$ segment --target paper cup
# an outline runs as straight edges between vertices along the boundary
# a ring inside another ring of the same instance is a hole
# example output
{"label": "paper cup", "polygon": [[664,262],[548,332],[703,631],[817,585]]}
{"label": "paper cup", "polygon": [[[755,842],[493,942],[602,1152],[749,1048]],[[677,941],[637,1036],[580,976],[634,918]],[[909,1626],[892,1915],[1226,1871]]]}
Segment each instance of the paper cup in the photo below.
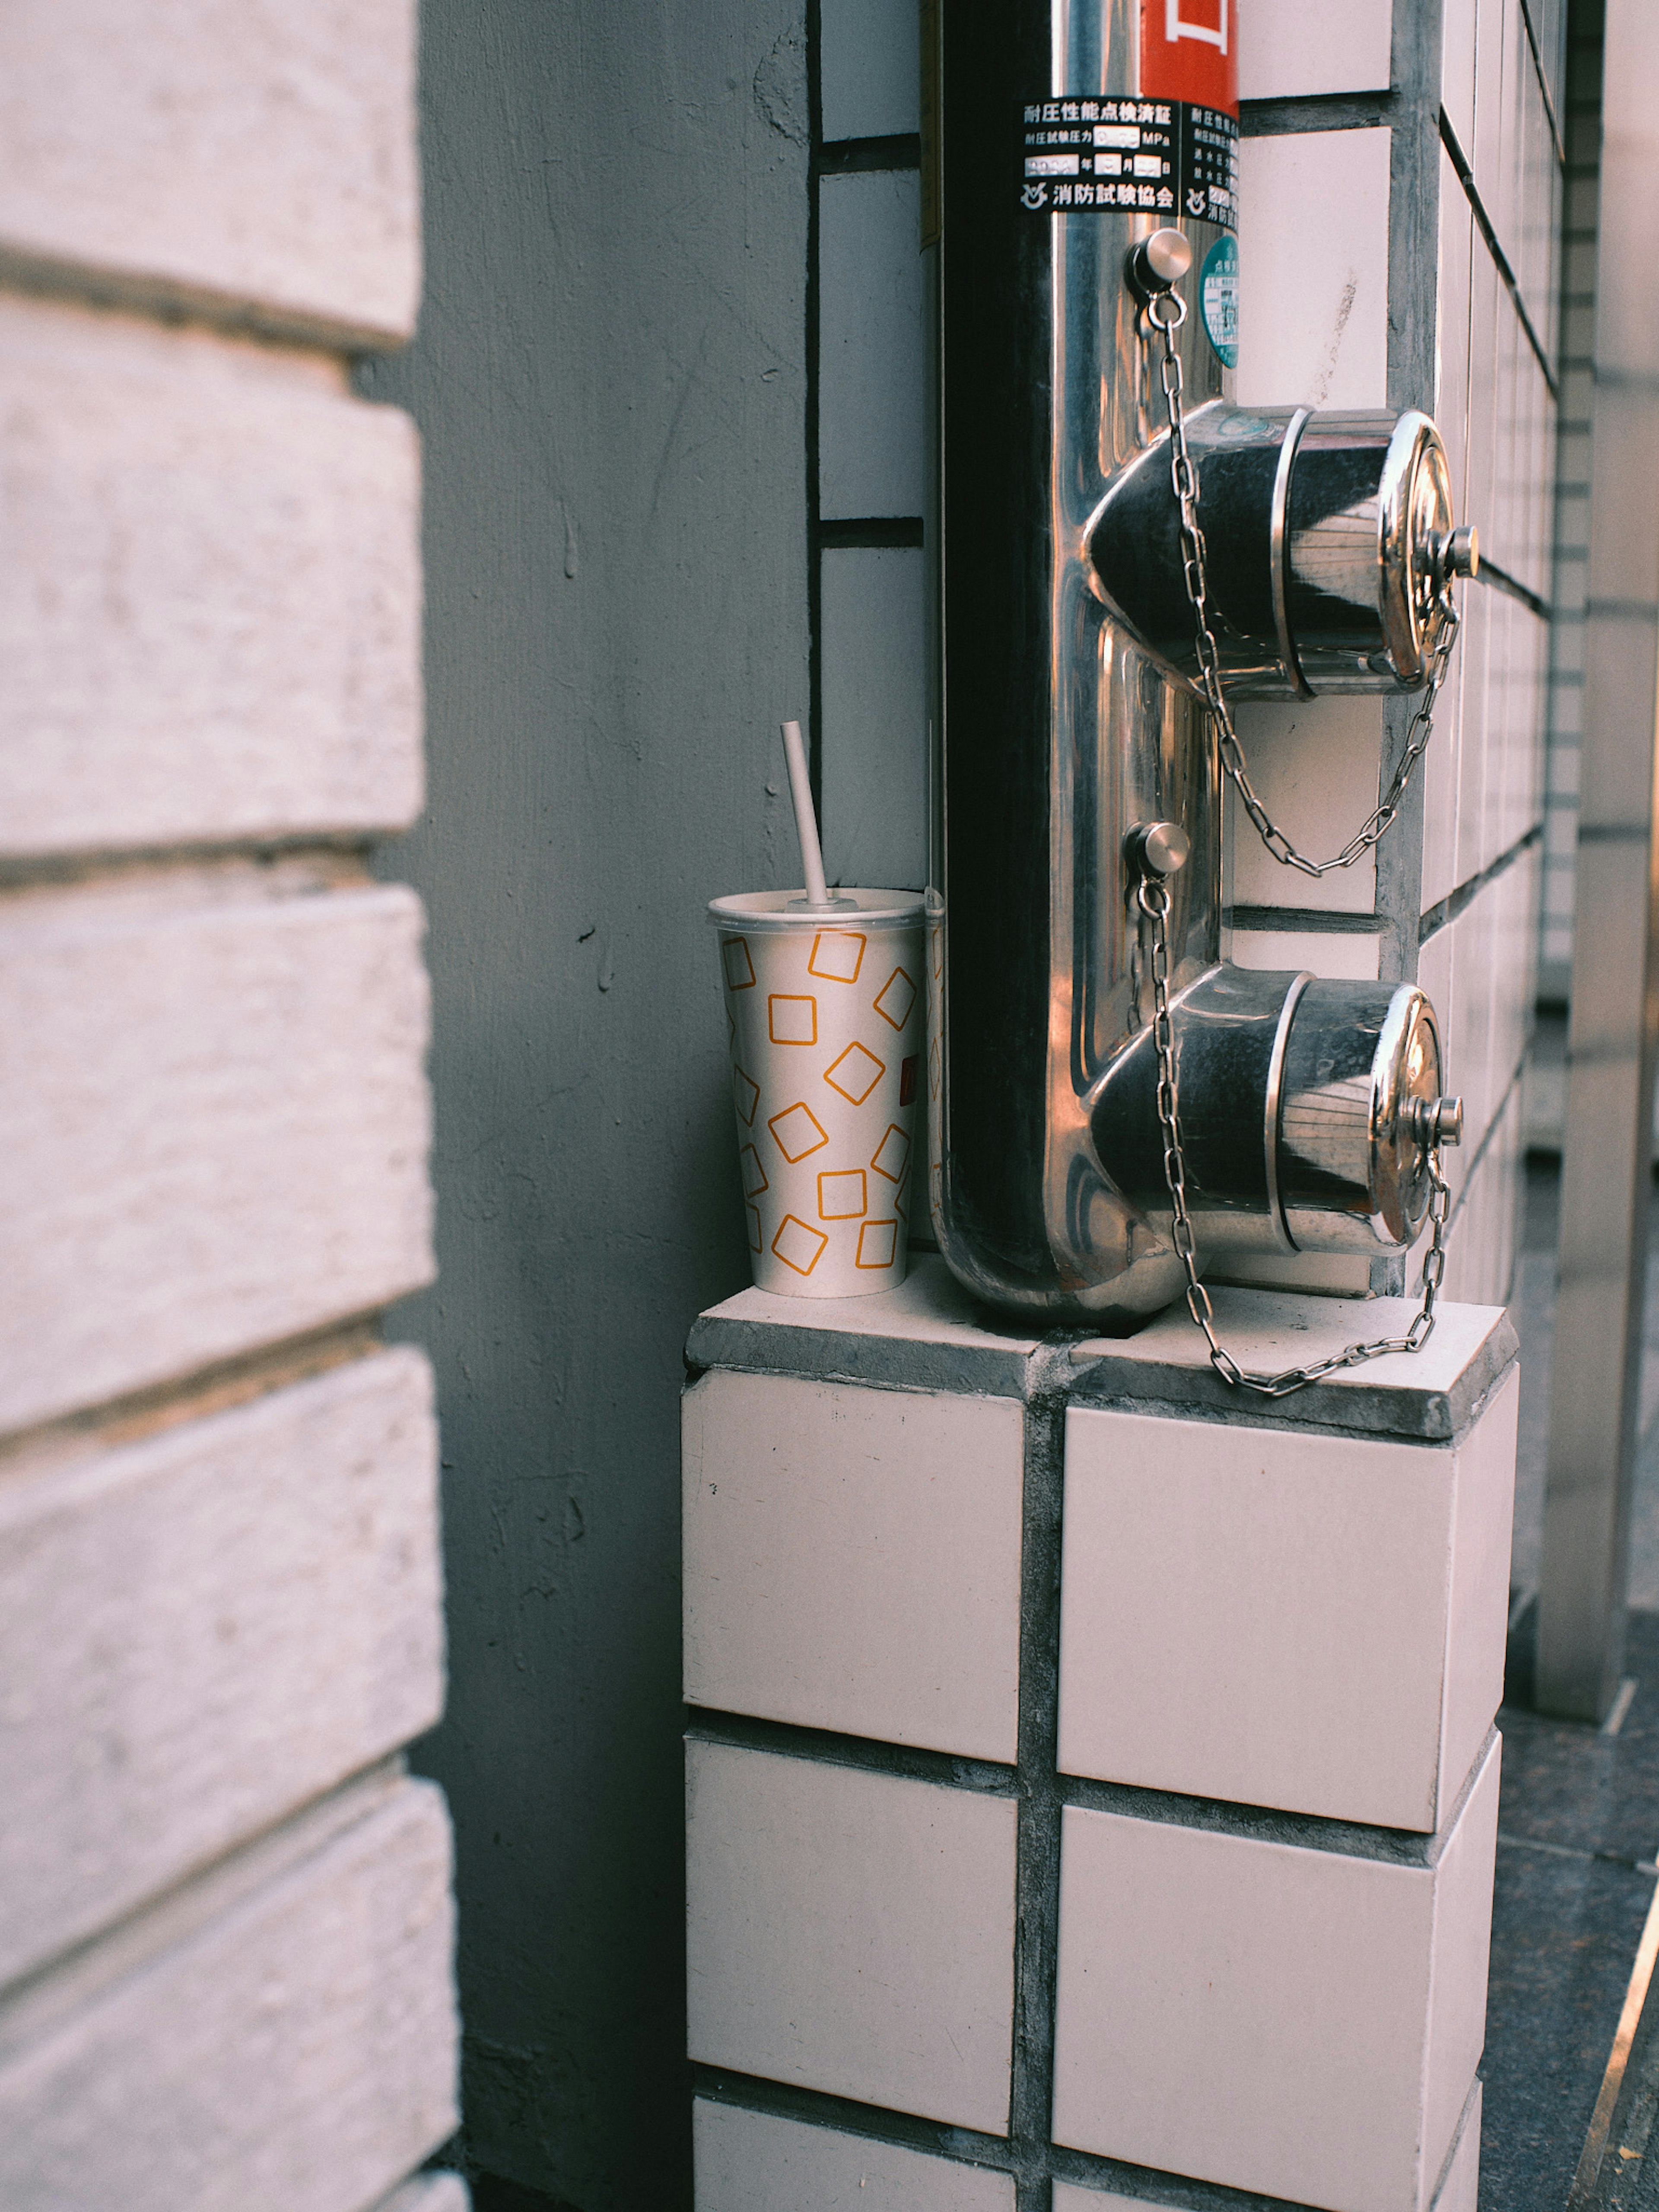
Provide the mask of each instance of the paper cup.
{"label": "paper cup", "polygon": [[708,914],[718,933],[747,1233],[756,1285],[782,1295],[842,1297],[890,1290],[903,1280],[907,1267],[910,1163],[923,1100],[926,1002],[922,895],[897,890],[838,890],[844,909],[805,914],[802,894],[783,890],[714,900]]}

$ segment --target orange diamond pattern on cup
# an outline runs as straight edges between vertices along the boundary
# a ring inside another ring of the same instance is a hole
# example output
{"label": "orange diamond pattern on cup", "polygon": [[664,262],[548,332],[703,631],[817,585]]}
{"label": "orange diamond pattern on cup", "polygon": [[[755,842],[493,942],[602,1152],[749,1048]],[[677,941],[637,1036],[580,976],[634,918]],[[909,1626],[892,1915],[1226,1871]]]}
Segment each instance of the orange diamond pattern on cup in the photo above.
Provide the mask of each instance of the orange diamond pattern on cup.
{"label": "orange diamond pattern on cup", "polygon": [[856,1041],[849,1044],[825,1072],[823,1080],[854,1106],[863,1104],[885,1073],[885,1064]]}
{"label": "orange diamond pattern on cup", "polygon": [[902,1032],[917,995],[915,985],[902,966],[895,968],[873,1003],[875,1012],[892,1028]]}
{"label": "orange diamond pattern on cup", "polygon": [[865,934],[839,930],[817,933],[808,963],[809,973],[823,979],[849,984],[857,981],[866,945]]}
{"label": "orange diamond pattern on cup", "polygon": [[868,1210],[866,1176],[863,1170],[821,1172],[817,1178],[819,1218],[830,1221],[863,1218]]}
{"label": "orange diamond pattern on cup", "polygon": [[752,1127],[760,1096],[759,1088],[738,1064],[733,1064],[733,1094],[738,1114],[745,1126]]}
{"label": "orange diamond pattern on cup", "polygon": [[727,988],[735,992],[753,988],[757,979],[747,941],[742,935],[722,939],[721,948],[724,975]]}
{"label": "orange diamond pattern on cup", "polygon": [[785,1264],[804,1277],[811,1274],[829,1243],[829,1237],[791,1214],[785,1215],[772,1241],[772,1251]]}
{"label": "orange diamond pattern on cup", "polygon": [[769,1188],[769,1182],[756,1146],[750,1143],[741,1146],[739,1158],[744,1198],[751,1200]]}
{"label": "orange diamond pattern on cup", "polygon": [[862,1270],[889,1268],[894,1264],[896,1250],[898,1224],[895,1218],[865,1222],[860,1229],[855,1264]]}
{"label": "orange diamond pattern on cup", "polygon": [[785,1158],[793,1165],[829,1143],[828,1134],[804,1102],[797,1102],[769,1120],[768,1126]]}
{"label": "orange diamond pattern on cup", "polygon": [[757,1254],[762,1250],[762,1225],[759,1210],[753,1203],[745,1203],[744,1210],[747,1218],[749,1247],[751,1252]]}
{"label": "orange diamond pattern on cup", "polygon": [[894,1183],[902,1183],[908,1169],[910,1150],[910,1139],[898,1125],[890,1123],[869,1165],[872,1170]]}
{"label": "orange diamond pattern on cup", "polygon": [[811,1046],[817,1042],[817,1012],[816,998],[807,995],[774,994],[768,997],[769,1036],[775,1045]]}

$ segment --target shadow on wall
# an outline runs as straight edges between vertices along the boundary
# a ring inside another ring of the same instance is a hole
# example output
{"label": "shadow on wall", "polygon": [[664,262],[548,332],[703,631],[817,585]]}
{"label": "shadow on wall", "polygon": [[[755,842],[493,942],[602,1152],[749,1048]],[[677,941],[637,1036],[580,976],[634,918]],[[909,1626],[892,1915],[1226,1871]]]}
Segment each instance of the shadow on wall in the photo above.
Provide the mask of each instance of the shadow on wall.
{"label": "shadow on wall", "polygon": [[807,698],[804,304],[808,206],[804,33],[792,4],[552,10],[533,0],[430,0],[422,16],[427,306],[410,352],[362,371],[362,390],[412,409],[425,441],[430,794],[423,822],[394,860],[427,899],[434,984],[440,1285],[402,1312],[402,1332],[429,1346],[441,1379],[452,1688],[448,1719],[422,1750],[456,1818],[467,2160],[586,2212],[690,2201],[684,2059],[677,1402],[690,1318],[746,1281],[714,950],[702,910],[710,895],[773,885],[795,860],[775,754],[776,720]]}

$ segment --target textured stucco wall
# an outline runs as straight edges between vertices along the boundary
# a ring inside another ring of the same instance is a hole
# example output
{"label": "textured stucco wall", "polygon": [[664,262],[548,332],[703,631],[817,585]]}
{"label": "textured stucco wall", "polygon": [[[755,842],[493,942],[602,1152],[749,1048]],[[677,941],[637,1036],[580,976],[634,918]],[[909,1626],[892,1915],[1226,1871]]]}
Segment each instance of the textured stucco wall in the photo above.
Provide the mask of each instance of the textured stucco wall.
{"label": "textured stucco wall", "polygon": [[781,880],[795,864],[775,724],[807,702],[805,306],[808,197],[804,32],[794,0],[618,0],[579,11],[532,0],[428,0],[422,15],[422,122],[428,290],[419,337],[405,356],[364,370],[363,389],[411,408],[425,443],[430,793],[423,823],[398,855],[431,913],[441,1284],[404,1313],[437,1364],[443,1446],[453,1692],[425,1763],[447,1784],[457,1819],[468,2145],[477,2163],[590,2211],[687,2201],[690,2130],[684,2068],[677,1409],[684,1334],[694,1313],[746,1279],[707,896]]}

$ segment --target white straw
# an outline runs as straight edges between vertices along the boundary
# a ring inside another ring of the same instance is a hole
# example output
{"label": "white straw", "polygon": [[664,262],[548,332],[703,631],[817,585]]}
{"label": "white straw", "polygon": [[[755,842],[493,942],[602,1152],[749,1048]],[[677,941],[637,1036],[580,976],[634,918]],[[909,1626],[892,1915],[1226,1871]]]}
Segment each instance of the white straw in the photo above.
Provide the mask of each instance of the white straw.
{"label": "white straw", "polygon": [[786,755],[793,802],[805,871],[807,902],[812,906],[827,907],[830,902],[823,868],[817,827],[813,808],[806,756],[799,723],[788,720],[781,725]]}

